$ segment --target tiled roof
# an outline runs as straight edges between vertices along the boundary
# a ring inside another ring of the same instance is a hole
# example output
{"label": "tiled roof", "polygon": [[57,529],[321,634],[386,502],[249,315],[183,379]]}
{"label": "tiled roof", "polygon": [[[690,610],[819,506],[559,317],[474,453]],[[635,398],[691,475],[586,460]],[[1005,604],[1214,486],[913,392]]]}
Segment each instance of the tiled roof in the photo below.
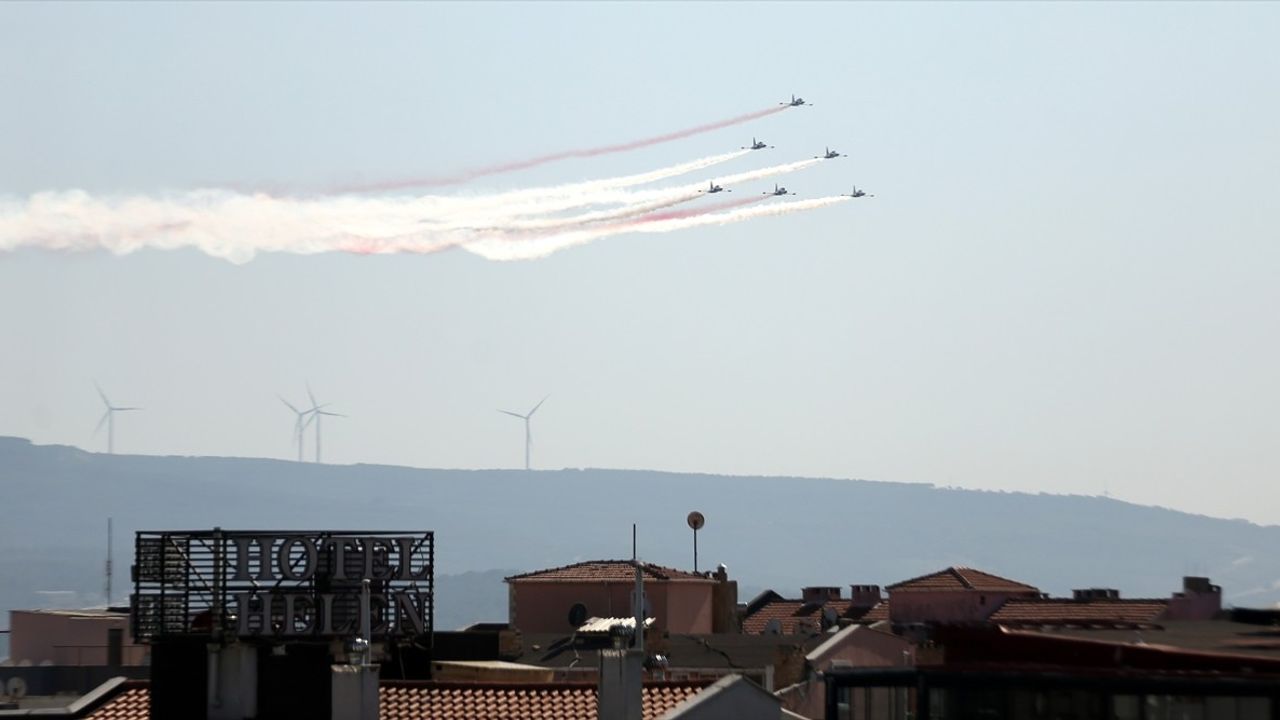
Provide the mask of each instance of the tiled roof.
{"label": "tiled roof", "polygon": [[1017,593],[1040,592],[1036,587],[967,567],[950,567],[940,571],[894,584],[886,588],[889,592],[942,591],[968,590],[986,592],[1008,592]]}
{"label": "tiled roof", "polygon": [[[382,684],[380,696],[380,720],[502,720],[523,719],[554,720],[595,720],[597,716],[596,687],[594,683],[562,683],[548,684],[403,682]],[[658,683],[646,685],[643,690],[643,717],[647,720],[654,720],[703,689],[707,683]]]}
{"label": "tiled roof", "polygon": [[837,618],[863,623],[868,623],[888,619],[888,604],[882,601],[873,607],[855,606],[850,599],[829,600],[825,604],[807,603],[802,600],[776,600],[767,603],[743,619],[743,633],[760,634],[765,632],[770,622],[776,619],[779,623],[781,634],[796,634],[802,632],[817,632],[821,630],[821,624],[824,610],[829,609],[835,612]]}
{"label": "tiled roof", "polygon": [[[505,580],[577,582],[583,581],[600,582],[633,582],[635,577],[635,566],[630,560],[603,560],[582,562],[559,567],[510,576]],[[693,580],[707,582],[715,582],[704,575],[642,562],[644,580]]]}
{"label": "tiled roof", "polygon": [[[597,712],[595,683],[504,683],[404,681],[380,684],[380,720],[596,720]],[[643,687],[643,719],[654,720],[702,690],[708,683],[651,683]],[[125,690],[87,716],[88,720],[148,720],[149,688],[134,686]]]}
{"label": "tiled roof", "polygon": [[1012,626],[1027,625],[1133,626],[1155,624],[1168,607],[1168,601],[1157,599],[1113,599],[1080,601],[1079,600],[1009,600],[990,617],[991,622]]}
{"label": "tiled roof", "polygon": [[86,716],[86,720],[149,720],[149,688],[143,683],[127,683],[122,691]]}

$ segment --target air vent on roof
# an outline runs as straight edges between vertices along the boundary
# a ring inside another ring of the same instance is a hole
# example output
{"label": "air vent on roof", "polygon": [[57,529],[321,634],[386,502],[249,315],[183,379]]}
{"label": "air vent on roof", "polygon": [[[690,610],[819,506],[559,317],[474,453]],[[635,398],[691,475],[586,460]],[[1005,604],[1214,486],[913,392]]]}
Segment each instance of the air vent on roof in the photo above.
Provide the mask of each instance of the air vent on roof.
{"label": "air vent on roof", "polygon": [[822,611],[822,618],[821,627],[824,631],[836,625],[838,621],[838,615],[834,608],[828,607],[824,607]]}

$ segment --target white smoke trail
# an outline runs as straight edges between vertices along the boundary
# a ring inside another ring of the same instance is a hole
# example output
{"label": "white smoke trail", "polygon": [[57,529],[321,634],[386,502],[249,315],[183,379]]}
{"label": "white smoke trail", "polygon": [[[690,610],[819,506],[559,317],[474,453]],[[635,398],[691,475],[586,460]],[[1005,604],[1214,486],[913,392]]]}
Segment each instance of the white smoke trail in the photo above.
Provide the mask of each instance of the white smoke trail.
{"label": "white smoke trail", "polygon": [[487,259],[503,261],[525,260],[541,258],[563,249],[584,244],[608,236],[630,233],[664,233],[708,225],[725,225],[763,217],[783,215],[831,206],[852,199],[846,196],[828,197],[743,208],[725,212],[649,221],[643,220],[613,224],[597,228],[572,231],[526,240],[515,241],[499,238],[487,238],[463,245],[465,249]]}
{"label": "white smoke trail", "polygon": [[[516,191],[528,194],[528,199],[523,204],[516,204],[510,199],[517,193],[505,193],[491,200],[485,199],[483,204],[470,207],[463,212],[485,211],[490,226],[495,218],[517,218],[530,215],[548,214],[598,205],[654,203],[663,208],[667,201],[677,205],[681,198],[693,199],[708,189],[708,183],[699,181],[674,188],[639,191],[617,189],[604,186],[588,188],[589,183],[547,189],[544,194],[538,190]],[[726,186],[796,172],[820,163],[821,159],[807,159],[733,174],[715,180],[716,184]],[[423,220],[443,229],[473,228],[457,215],[437,215],[435,218]],[[565,188],[579,188],[569,192]]]}
{"label": "white smoke trail", "polygon": [[[80,191],[38,193],[25,200],[0,200],[0,252],[25,247],[65,250],[103,249],[120,255],[145,248],[164,249],[191,247],[233,262],[246,262],[260,252],[318,253],[336,251],[375,252],[430,252],[458,245],[472,245],[480,249],[523,241],[546,243],[548,236],[561,237],[580,231],[598,232],[626,224],[617,222],[698,198],[703,184],[647,191],[626,190],[626,182],[649,182],[658,175],[739,153],[731,153],[640,175],[576,184],[581,195],[573,196],[565,187],[534,189],[477,198],[352,196],[296,198],[207,190],[153,197],[99,198]],[[740,182],[802,169],[817,161],[808,160],[734,174],[720,182]],[[576,215],[559,217],[552,214],[574,206],[621,205]],[[518,196],[526,200],[517,206],[500,199]]]}

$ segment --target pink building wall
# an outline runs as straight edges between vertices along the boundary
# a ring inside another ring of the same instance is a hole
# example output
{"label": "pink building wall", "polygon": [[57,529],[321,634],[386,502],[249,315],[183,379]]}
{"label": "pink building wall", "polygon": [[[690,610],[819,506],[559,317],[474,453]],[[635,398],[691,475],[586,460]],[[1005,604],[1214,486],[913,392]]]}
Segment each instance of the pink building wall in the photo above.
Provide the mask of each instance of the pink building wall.
{"label": "pink building wall", "polygon": [[[509,621],[512,627],[522,632],[568,632],[574,629],[568,621],[570,609],[576,602],[585,605],[587,617],[628,617],[632,616],[631,595],[634,586],[630,583],[556,581],[516,581],[509,582]],[[654,629],[678,633],[710,633],[712,625],[712,583],[647,581],[645,587],[650,617],[655,618]]]}
{"label": "pink building wall", "polygon": [[672,583],[667,585],[667,605],[666,609],[667,625],[670,631],[685,634],[708,634],[713,632],[713,592],[711,586],[700,583]]}
{"label": "pink building wall", "polygon": [[1183,577],[1184,590],[1179,593],[1174,593],[1162,618],[1166,620],[1211,620],[1222,611],[1221,587],[1210,584],[1208,578]]}
{"label": "pink building wall", "polygon": [[10,659],[13,664],[76,666],[105,666],[108,660],[108,629],[122,629],[122,660],[124,665],[142,665],[146,663],[147,647],[132,643],[127,615],[94,612],[78,613],[71,611],[10,611]]}
{"label": "pink building wall", "polygon": [[934,622],[966,622],[986,620],[1010,598],[1038,598],[1039,592],[1013,593],[989,593],[971,590],[929,591],[905,591],[895,592],[891,590],[889,604],[890,619],[895,623]]}

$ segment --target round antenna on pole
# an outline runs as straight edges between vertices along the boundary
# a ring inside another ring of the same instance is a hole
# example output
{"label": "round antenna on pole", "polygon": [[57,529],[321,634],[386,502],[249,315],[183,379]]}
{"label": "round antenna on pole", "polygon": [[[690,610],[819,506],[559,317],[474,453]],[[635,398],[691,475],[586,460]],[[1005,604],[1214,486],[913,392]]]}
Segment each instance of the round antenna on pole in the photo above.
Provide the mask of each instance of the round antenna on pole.
{"label": "round antenna on pole", "polygon": [[697,511],[691,511],[687,517],[687,523],[695,532],[703,527],[705,523],[705,518],[703,514]]}
{"label": "round antenna on pole", "polygon": [[695,510],[689,513],[687,517],[687,524],[693,531],[693,556],[694,572],[698,573],[697,532],[705,525],[705,518],[701,512]]}

